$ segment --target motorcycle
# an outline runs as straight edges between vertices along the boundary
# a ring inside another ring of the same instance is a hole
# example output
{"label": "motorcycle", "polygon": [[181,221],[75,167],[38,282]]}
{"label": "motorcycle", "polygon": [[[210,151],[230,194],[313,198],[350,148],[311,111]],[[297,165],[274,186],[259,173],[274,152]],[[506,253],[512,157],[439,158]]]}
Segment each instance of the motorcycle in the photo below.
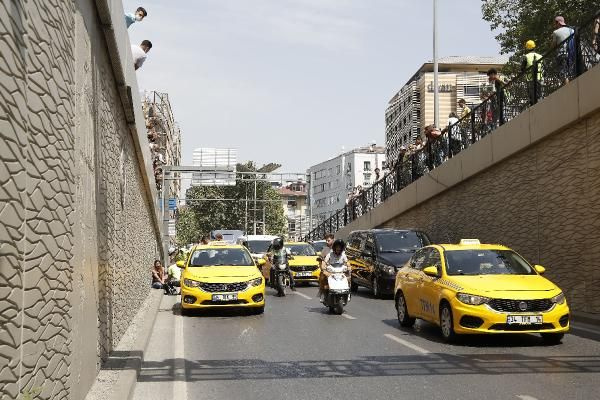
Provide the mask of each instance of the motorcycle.
{"label": "motorcycle", "polygon": [[274,263],[272,267],[271,274],[271,287],[277,290],[278,297],[284,297],[285,293],[286,287],[290,287],[290,274],[289,269],[287,263]]}
{"label": "motorcycle", "polygon": [[339,315],[343,314],[344,307],[350,299],[350,288],[345,274],[348,270],[347,266],[343,264],[335,264],[327,267],[327,272],[331,273],[328,277],[328,289],[326,289],[324,294],[323,303],[326,307],[329,307],[330,312]]}

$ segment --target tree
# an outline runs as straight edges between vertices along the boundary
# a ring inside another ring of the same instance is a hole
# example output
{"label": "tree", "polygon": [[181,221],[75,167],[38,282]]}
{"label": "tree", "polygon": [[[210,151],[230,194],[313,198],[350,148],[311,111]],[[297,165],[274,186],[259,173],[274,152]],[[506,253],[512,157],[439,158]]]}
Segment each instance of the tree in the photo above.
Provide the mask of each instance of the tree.
{"label": "tree", "polygon": [[[237,165],[238,172],[247,172],[247,174],[237,177],[235,186],[192,186],[186,193],[187,204],[194,215],[195,222],[196,236],[206,234],[212,230],[225,229],[245,230],[248,223],[248,231],[252,230],[252,221],[254,217],[254,179],[265,175],[258,172],[253,162]],[[256,199],[261,200],[275,200],[270,202],[257,201],[256,219],[262,222],[264,205],[264,217],[266,228],[265,234],[272,234],[281,235],[286,233],[287,225],[279,192],[272,188],[269,182],[258,180],[256,184]],[[259,226],[258,232],[263,233]],[[210,200],[212,199],[227,199],[225,200]]]}
{"label": "tree", "polygon": [[181,207],[178,211],[176,222],[176,240],[178,245],[181,246],[196,242],[198,238],[198,228],[195,213],[190,208],[186,207]]}
{"label": "tree", "polygon": [[512,54],[511,61],[518,63],[518,61],[525,52],[524,45],[527,40],[534,40],[537,45],[537,51],[542,54],[550,49],[554,18],[559,15],[563,16],[569,25],[574,26],[584,23],[591,17],[598,7],[597,3],[589,0],[482,0],[482,7],[483,19],[489,22],[492,30],[499,32],[496,36],[503,54]]}

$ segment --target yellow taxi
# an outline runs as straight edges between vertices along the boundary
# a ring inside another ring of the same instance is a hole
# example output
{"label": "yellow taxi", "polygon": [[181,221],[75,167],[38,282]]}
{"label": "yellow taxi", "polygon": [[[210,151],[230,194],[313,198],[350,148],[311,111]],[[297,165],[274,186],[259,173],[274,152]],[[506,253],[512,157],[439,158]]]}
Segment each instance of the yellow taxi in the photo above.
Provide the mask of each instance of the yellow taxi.
{"label": "yellow taxi", "polygon": [[[318,255],[314,248],[308,242],[284,242],[284,248],[288,249],[292,257],[289,261],[290,269],[296,283],[318,282],[320,274],[319,262],[317,261]],[[262,269],[264,277],[268,280],[271,267],[271,262],[268,256],[271,252],[271,247],[269,247],[267,254],[265,257],[265,264]]]}
{"label": "yellow taxi", "polygon": [[258,313],[263,313],[265,304],[265,281],[251,255],[245,247],[221,241],[195,246],[186,261],[180,261],[176,264],[183,269],[181,279],[181,303],[182,313],[195,309],[236,307],[251,308]]}
{"label": "yellow taxi", "polygon": [[450,342],[457,334],[530,333],[539,333],[547,343],[559,343],[569,328],[569,309],[563,292],[549,280],[541,276],[545,270],[543,266],[530,264],[517,253],[505,246],[480,243],[478,239],[464,239],[458,244],[444,244],[427,246],[417,251],[409,261],[397,272],[395,284],[395,305],[400,326],[411,327],[418,318],[440,325],[443,338]]}

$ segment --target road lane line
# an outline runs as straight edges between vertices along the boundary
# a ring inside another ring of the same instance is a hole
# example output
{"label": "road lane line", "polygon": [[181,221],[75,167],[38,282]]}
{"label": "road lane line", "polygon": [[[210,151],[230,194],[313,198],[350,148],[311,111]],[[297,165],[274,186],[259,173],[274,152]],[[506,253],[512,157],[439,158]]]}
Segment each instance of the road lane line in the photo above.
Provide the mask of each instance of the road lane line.
{"label": "road lane line", "polygon": [[430,354],[431,352],[412,343],[391,334],[384,334],[385,337],[403,345],[418,352],[422,354]]}
{"label": "road lane line", "polygon": [[313,299],[309,296],[305,294],[298,291],[294,292],[291,293],[295,293],[295,294],[300,296],[308,300],[309,300]]}
{"label": "road lane line", "polygon": [[346,314],[342,314],[342,318],[343,317],[350,320],[355,320],[356,318],[350,315]]}
{"label": "road lane line", "polygon": [[538,399],[532,396],[526,395],[517,395],[515,396],[522,400],[538,400]]}
{"label": "road lane line", "polygon": [[188,400],[186,374],[185,360],[184,341],[183,317],[180,315],[175,315],[174,330],[176,340],[174,342],[174,364],[173,379],[174,383],[173,390],[173,399]]}

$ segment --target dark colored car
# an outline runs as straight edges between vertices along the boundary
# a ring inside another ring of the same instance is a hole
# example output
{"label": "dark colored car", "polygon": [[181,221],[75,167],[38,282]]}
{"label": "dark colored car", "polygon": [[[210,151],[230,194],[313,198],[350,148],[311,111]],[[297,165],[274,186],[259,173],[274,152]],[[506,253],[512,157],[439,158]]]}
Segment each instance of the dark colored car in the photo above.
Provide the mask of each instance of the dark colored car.
{"label": "dark colored car", "polygon": [[412,256],[414,252],[424,246],[431,244],[430,240],[424,232],[413,229],[375,229],[363,231],[354,231],[349,235],[346,252],[351,268],[352,279],[351,287],[354,292],[361,286],[371,289],[375,297],[379,298],[385,295],[393,295],[396,273]]}

